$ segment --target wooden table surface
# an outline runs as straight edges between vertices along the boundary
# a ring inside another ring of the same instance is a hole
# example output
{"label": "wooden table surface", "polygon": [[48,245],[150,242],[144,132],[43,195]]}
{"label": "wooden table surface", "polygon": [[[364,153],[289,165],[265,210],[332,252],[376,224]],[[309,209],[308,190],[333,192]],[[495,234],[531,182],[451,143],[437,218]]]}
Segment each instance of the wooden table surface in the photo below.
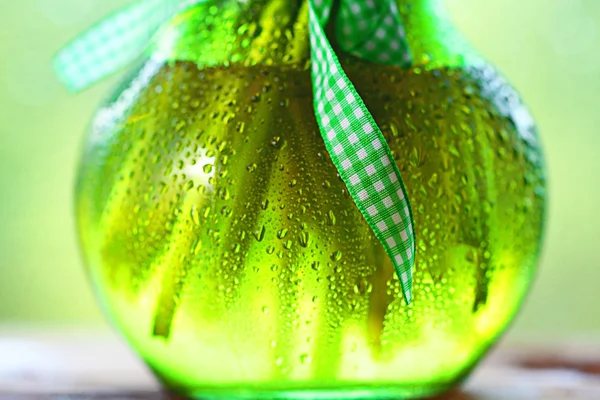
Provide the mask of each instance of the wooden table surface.
{"label": "wooden table surface", "polygon": [[[0,328],[0,400],[40,400],[45,399],[76,400],[141,399],[160,400],[168,398],[161,391],[160,387],[143,365],[114,333],[72,329],[28,329]],[[521,345],[500,345],[475,372],[461,390],[437,399],[454,400],[569,400],[589,399],[600,400],[600,343],[575,342],[556,344],[532,341]]]}

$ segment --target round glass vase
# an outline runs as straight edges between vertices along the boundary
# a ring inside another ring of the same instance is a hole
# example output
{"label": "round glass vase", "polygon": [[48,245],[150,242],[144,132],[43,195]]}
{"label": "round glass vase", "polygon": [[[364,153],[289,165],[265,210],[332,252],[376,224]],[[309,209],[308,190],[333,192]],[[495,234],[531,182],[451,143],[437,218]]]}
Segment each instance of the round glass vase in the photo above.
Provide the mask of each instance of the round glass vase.
{"label": "round glass vase", "polygon": [[533,121],[513,89],[462,40],[435,0],[398,0],[415,64],[409,69],[372,64],[339,51],[341,62],[387,139],[406,184],[414,212],[417,243],[413,303],[407,307],[391,263],[348,194],[325,149],[313,112],[306,1],[272,0],[204,2],[184,12],[168,23],[156,38],[150,53],[96,113],[79,168],[76,196],[78,228],[89,275],[107,314],[167,388],[185,395],[207,398],[382,398],[430,395],[448,390],[468,374],[512,320],[530,286],[537,261],[544,220],[545,188],[542,157]]}

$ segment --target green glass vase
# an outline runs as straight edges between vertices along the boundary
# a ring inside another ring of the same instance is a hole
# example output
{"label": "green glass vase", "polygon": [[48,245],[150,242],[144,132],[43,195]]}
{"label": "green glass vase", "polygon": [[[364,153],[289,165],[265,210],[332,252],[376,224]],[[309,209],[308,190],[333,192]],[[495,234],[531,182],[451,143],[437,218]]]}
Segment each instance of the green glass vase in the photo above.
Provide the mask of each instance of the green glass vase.
{"label": "green glass vase", "polygon": [[306,0],[221,0],[198,4],[170,21],[155,39],[150,53],[97,112],[82,157],[76,191],[78,227],[89,275],[108,315],[167,388],[182,394],[206,398],[391,398],[429,395],[448,390],[467,375],[512,320],[530,286],[540,249],[545,199],[543,163],[535,126],[516,93],[496,71],[477,56],[454,29],[436,0],[398,0],[415,65],[408,69],[372,64],[338,51],[341,62],[386,137],[407,186],[414,213],[417,247],[413,300],[407,307],[391,262],[353,202],[328,155],[313,114]]}

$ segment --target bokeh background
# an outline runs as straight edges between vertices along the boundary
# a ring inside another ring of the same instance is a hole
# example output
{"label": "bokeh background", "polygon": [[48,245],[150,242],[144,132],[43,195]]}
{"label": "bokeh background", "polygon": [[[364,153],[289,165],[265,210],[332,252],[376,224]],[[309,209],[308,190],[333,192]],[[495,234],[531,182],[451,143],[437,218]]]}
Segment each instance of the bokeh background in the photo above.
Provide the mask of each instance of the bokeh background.
{"label": "bokeh background", "polygon": [[[600,191],[600,0],[447,0],[446,4],[457,25],[481,53],[498,66],[519,89],[539,123],[549,167],[550,199],[545,247],[535,287],[509,335],[513,338],[588,337],[600,332],[600,215],[598,211]],[[0,0],[0,323],[61,325],[66,324],[106,325],[85,279],[76,244],[72,207],[72,187],[79,149],[88,122],[95,108],[115,80],[110,80],[76,96],[69,96],[52,75],[50,61],[54,51],[101,16],[125,4],[126,0]]]}

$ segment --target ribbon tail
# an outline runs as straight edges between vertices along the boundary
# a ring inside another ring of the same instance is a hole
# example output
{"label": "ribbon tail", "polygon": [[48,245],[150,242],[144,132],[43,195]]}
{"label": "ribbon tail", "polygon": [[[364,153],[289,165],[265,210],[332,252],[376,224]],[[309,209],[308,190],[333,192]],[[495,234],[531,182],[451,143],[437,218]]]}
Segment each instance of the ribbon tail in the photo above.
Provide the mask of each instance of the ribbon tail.
{"label": "ribbon tail", "polygon": [[[320,0],[310,0],[309,17],[315,116],[328,152],[355,203],[390,258],[399,279],[404,297],[408,305],[412,300],[413,268],[415,260],[415,238],[412,212],[406,190],[399,170],[384,136],[350,80],[344,72],[323,28],[329,15],[331,3]],[[402,38],[397,20],[393,19],[374,44],[377,51],[390,57],[394,54],[402,54],[402,61],[406,57],[389,43]]]}
{"label": "ribbon tail", "polygon": [[203,0],[140,0],[129,5],[105,18],[69,43],[57,53],[53,60],[53,68],[59,80],[72,92],[79,92],[100,81],[136,60],[148,47],[153,37],[163,24],[183,9],[198,3]]}

